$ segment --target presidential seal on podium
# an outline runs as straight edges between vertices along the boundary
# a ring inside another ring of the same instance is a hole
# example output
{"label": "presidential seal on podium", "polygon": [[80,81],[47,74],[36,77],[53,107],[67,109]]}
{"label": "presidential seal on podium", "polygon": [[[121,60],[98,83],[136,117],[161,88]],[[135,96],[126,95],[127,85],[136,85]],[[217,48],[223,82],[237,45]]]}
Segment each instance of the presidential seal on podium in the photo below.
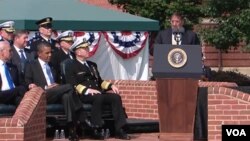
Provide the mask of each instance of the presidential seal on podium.
{"label": "presidential seal on podium", "polygon": [[184,66],[187,62],[187,55],[185,51],[183,49],[179,48],[173,48],[173,49],[169,51],[167,58],[168,62],[172,67],[176,68],[180,68]]}

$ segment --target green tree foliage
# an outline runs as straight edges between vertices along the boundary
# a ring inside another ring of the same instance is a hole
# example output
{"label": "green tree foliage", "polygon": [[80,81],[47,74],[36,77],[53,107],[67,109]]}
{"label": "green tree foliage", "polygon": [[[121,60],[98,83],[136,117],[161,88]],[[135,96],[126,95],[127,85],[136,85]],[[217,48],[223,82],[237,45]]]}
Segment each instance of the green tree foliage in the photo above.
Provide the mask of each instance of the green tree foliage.
{"label": "green tree foliage", "polygon": [[200,31],[204,41],[209,43],[213,45],[218,49],[226,51],[230,48],[233,47],[237,47],[238,43],[241,42],[245,42],[249,47],[250,27],[250,1],[248,0],[226,0],[228,1],[222,0],[207,0],[205,5],[204,3],[204,8],[201,9],[202,13],[204,13],[205,17],[210,18],[210,21],[216,23],[216,28],[203,28]]}
{"label": "green tree foliage", "polygon": [[236,47],[239,42],[245,42],[248,48],[250,49],[250,43],[249,45],[250,37],[250,0],[109,0],[109,2],[116,5],[121,8],[126,12],[136,15],[138,15],[149,18],[154,19],[159,21],[161,29],[168,27],[170,25],[169,21],[170,17],[173,12],[178,11],[184,15],[186,27],[193,27],[193,25],[198,24],[201,19],[205,18],[209,19],[217,25],[213,28],[205,28],[200,26],[198,31],[200,35],[205,42],[209,43],[214,46],[218,49],[225,51],[232,47]]}
{"label": "green tree foliage", "polygon": [[189,27],[191,27],[199,22],[199,18],[201,14],[199,8],[199,4],[201,3],[197,0],[109,0],[110,3],[114,4],[123,9],[123,11],[127,12],[134,15],[140,15],[140,16],[149,18],[154,19],[159,21],[161,29],[163,29],[169,26],[170,26],[169,20],[172,13],[176,11],[177,11],[184,15],[186,24]]}

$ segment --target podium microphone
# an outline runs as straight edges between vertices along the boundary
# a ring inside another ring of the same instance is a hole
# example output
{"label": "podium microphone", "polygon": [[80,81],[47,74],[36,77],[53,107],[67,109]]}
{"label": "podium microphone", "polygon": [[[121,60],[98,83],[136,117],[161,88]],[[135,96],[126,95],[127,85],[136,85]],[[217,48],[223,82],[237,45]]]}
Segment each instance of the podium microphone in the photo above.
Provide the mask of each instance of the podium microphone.
{"label": "podium microphone", "polygon": [[182,40],[182,36],[184,32],[184,28],[182,27],[178,28],[173,28],[172,31],[173,35],[174,33],[174,38],[177,43],[177,45],[180,45],[180,43]]}

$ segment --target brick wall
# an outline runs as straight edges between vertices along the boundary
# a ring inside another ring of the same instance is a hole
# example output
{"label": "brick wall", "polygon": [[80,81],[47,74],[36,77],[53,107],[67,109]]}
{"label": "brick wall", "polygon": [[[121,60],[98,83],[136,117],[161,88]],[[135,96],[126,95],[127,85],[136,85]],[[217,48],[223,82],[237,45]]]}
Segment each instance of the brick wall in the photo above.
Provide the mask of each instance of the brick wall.
{"label": "brick wall", "polygon": [[250,123],[250,95],[239,91],[224,87],[210,87],[208,90],[209,97],[208,98],[208,137],[209,141],[220,141],[221,139],[221,126],[224,124],[245,124],[249,125]]}
{"label": "brick wall", "polygon": [[158,113],[157,96],[155,82],[153,81],[116,81],[115,83],[119,88],[122,97],[123,103],[126,108],[126,112],[129,118],[135,118],[154,119],[158,119]]}
{"label": "brick wall", "polygon": [[43,94],[43,90],[40,88],[34,88],[26,93],[23,99],[17,109],[15,113],[12,117],[0,118],[0,141],[45,141],[46,139],[45,133],[46,129],[45,130],[46,121],[45,117],[46,117],[45,109],[46,103],[45,95]]}
{"label": "brick wall", "polygon": [[[229,50],[228,51],[227,53],[223,52],[222,55],[222,66],[225,67],[249,67],[250,61],[250,53],[243,52],[243,45],[240,45],[237,49],[233,49]],[[219,54],[217,49],[213,47],[208,45],[204,45],[203,48],[205,49],[203,49],[206,59],[205,58],[205,63],[207,66],[214,67],[218,67],[219,63]]]}
{"label": "brick wall", "polygon": [[[199,85],[201,87],[209,87],[208,90],[208,137],[209,141],[221,141],[221,124],[250,124],[250,95],[230,88],[231,87],[237,87],[237,85],[233,83],[223,82],[200,82]],[[45,115],[45,107],[46,103],[45,99],[45,95],[42,94],[44,91],[38,88],[27,92],[16,112],[13,117],[0,118],[0,141],[23,141],[21,140],[30,141],[44,141],[46,137],[45,136]],[[157,98],[156,85],[155,81],[128,81],[124,80],[122,81],[112,81],[120,88],[120,94],[123,100],[124,105],[129,118],[158,119],[158,113]]]}
{"label": "brick wall", "polygon": [[[250,95],[230,88],[238,86],[234,83],[222,82],[200,82],[199,85],[201,87],[209,87],[208,90],[208,141],[221,141],[221,124],[250,124]],[[158,119],[158,111],[157,100],[156,83],[153,81],[116,81],[115,84],[119,87],[125,108],[129,118],[155,119]]]}
{"label": "brick wall", "polygon": [[93,5],[107,9],[108,9],[119,11],[123,11],[120,9],[116,7],[118,6],[113,5],[108,2],[108,0],[80,0],[81,2],[86,3],[92,5]]}

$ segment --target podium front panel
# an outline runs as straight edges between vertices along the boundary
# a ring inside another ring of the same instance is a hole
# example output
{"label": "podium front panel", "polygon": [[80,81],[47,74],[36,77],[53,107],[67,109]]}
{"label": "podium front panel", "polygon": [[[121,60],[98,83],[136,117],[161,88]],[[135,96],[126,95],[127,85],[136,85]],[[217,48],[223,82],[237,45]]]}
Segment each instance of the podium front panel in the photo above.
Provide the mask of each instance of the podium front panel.
{"label": "podium front panel", "polygon": [[[176,46],[178,45],[159,44],[155,44],[154,47],[154,59],[152,71],[155,78],[200,78],[202,74],[202,58],[201,54],[202,54],[200,45],[184,45]],[[186,54],[186,62],[182,67],[176,68],[178,67],[173,67],[169,61],[169,53],[174,49],[178,49],[183,50]]]}

